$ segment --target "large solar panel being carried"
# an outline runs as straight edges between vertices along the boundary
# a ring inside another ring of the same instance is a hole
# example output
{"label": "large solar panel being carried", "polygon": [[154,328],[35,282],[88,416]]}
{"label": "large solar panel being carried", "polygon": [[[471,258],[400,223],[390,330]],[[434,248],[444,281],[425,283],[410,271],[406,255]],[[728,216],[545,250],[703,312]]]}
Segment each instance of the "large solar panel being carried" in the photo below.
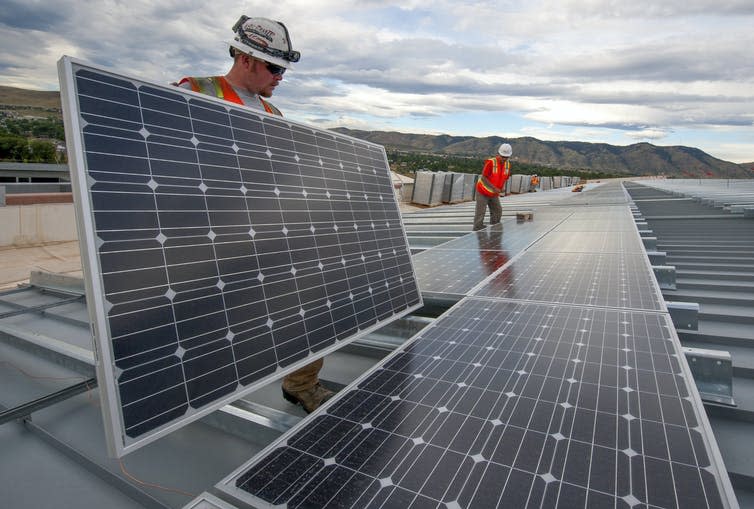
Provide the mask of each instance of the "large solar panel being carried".
{"label": "large solar panel being carried", "polygon": [[66,57],[58,63],[90,316],[93,323],[106,432],[112,453],[120,456],[256,388],[256,387],[422,305],[383,147],[272,116],[175,87],[158,85],[112,73]]}

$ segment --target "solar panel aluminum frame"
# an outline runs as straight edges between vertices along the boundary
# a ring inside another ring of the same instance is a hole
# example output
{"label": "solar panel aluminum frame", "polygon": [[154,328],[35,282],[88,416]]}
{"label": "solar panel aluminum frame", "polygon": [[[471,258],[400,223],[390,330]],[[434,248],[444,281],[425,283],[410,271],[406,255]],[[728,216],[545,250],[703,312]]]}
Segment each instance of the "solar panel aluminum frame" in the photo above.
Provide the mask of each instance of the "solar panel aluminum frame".
{"label": "solar panel aluminum frame", "polygon": [[[106,442],[110,456],[121,457],[204,416],[278,378],[303,366],[380,327],[421,307],[422,301],[412,263],[410,270],[416,290],[417,299],[392,315],[368,327],[361,328],[353,335],[336,341],[316,352],[283,367],[278,365],[274,372],[201,407],[192,410],[186,415],[133,438],[126,435],[122,407],[117,382],[117,375],[108,318],[108,303],[105,299],[105,287],[102,276],[101,262],[97,254],[98,240],[95,229],[94,212],[91,201],[83,129],[79,114],[79,99],[75,82],[77,69],[87,69],[111,78],[135,82],[151,87],[221,105],[227,110],[236,109],[242,112],[250,112],[262,119],[269,117],[281,120],[276,116],[188,90],[128,76],[64,55],[58,62],[62,106],[77,224],[96,368],[98,379]],[[387,182],[391,181],[384,147],[344,135],[321,130],[302,123],[285,119],[286,124],[365,146],[380,152],[384,160]],[[408,241],[398,207],[397,199],[390,185],[390,196],[400,223],[400,230],[408,254]]]}

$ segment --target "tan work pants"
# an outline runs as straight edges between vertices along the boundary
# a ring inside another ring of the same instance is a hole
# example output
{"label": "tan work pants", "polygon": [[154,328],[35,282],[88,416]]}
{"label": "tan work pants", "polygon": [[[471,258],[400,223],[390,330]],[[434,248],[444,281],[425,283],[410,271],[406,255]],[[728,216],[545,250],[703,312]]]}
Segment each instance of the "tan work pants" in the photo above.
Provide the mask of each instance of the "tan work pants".
{"label": "tan work pants", "polygon": [[296,392],[311,389],[319,383],[318,375],[323,365],[323,358],[321,358],[287,375],[283,378],[282,385],[283,389],[289,392]]}
{"label": "tan work pants", "polygon": [[473,230],[480,230],[484,228],[484,219],[487,207],[490,211],[490,224],[492,225],[500,223],[502,215],[502,208],[499,197],[488,197],[477,191],[476,196],[475,214],[474,217]]}

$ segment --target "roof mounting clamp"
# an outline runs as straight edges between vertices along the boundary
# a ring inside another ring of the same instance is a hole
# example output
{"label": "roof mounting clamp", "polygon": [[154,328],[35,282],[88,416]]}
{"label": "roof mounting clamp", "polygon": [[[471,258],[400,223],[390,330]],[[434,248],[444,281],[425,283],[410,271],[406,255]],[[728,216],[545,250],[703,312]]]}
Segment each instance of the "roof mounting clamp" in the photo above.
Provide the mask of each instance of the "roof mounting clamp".
{"label": "roof mounting clamp", "polygon": [[732,360],[729,352],[725,351],[684,347],[682,348],[703,402],[731,406],[737,406],[733,398],[733,390],[732,385],[733,375]]}
{"label": "roof mounting clamp", "polygon": [[642,236],[641,240],[642,240],[645,250],[649,251],[653,251],[657,249],[657,237],[649,236]]}
{"label": "roof mounting clamp", "polygon": [[663,251],[653,251],[647,250],[646,253],[650,261],[651,265],[665,265],[667,253]]}
{"label": "roof mounting clamp", "polygon": [[700,307],[698,303],[690,302],[686,302],[666,301],[666,306],[671,316],[671,319],[676,329],[687,330],[698,330],[698,316]]}
{"label": "roof mounting clamp", "polygon": [[660,288],[664,290],[676,290],[676,267],[669,265],[652,265],[652,270]]}

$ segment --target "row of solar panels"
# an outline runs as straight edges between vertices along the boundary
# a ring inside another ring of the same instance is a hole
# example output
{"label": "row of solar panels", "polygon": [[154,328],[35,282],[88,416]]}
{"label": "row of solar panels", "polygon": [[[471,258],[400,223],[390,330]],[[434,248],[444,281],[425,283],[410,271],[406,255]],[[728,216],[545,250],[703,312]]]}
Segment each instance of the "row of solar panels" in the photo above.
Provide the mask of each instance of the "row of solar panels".
{"label": "row of solar panels", "polygon": [[[437,172],[427,171],[418,171],[415,175],[415,179],[410,202],[421,205],[434,206],[442,204],[453,204],[473,200],[475,195],[475,188],[479,175],[441,171]],[[514,174],[506,181],[504,188],[505,194],[521,194],[538,190],[545,191],[578,184],[581,181],[579,177],[566,176],[540,177],[538,186],[532,186],[530,175]]]}
{"label": "row of solar panels", "polygon": [[534,222],[505,221],[502,227],[469,234],[413,257],[423,295],[449,295],[460,299],[455,306],[338,395],[336,399],[229,476],[219,486],[223,494],[256,507],[573,507],[733,507],[737,506],[687,366],[622,191],[614,186],[605,186],[595,195],[614,205],[537,208]]}

